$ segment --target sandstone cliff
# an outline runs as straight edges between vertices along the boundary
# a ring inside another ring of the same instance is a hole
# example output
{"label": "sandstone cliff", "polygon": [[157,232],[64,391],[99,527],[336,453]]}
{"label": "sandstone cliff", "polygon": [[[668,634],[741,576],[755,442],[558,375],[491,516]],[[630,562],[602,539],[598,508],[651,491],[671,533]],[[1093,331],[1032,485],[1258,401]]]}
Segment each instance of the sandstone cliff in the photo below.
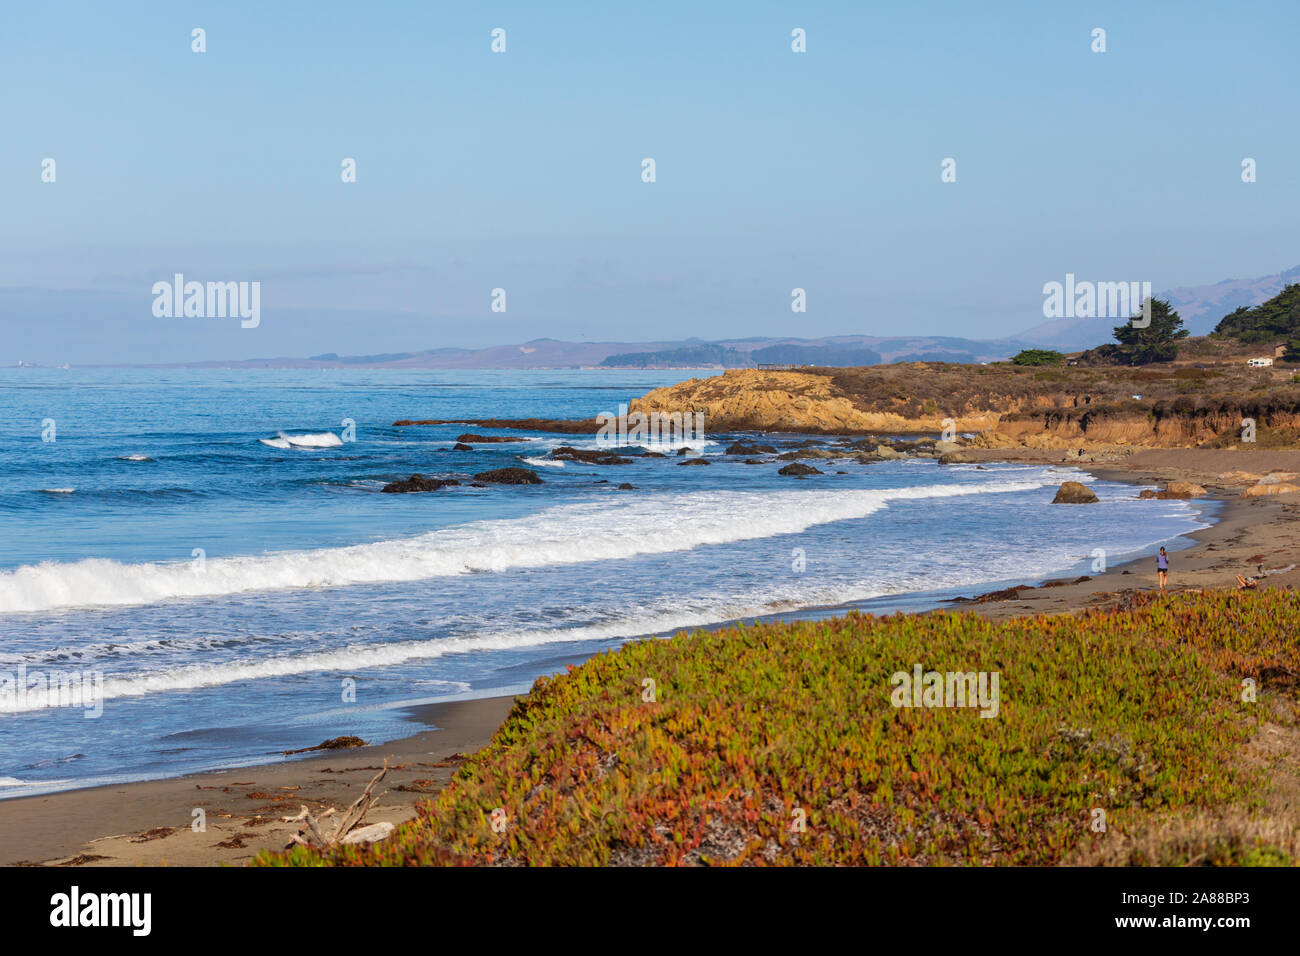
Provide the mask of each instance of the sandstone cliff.
{"label": "sandstone cliff", "polygon": [[1190,447],[1205,444],[1227,447],[1238,440],[1243,418],[1254,419],[1260,439],[1269,437],[1272,445],[1294,444],[1300,432],[1300,390],[1283,371],[1261,375],[1234,367],[1214,370],[1187,368],[1071,368],[1057,369],[912,363],[860,368],[777,372],[746,369],[657,389],[630,403],[632,411],[682,412],[704,410],[709,429],[717,431],[756,430],[835,434],[940,432],[948,418],[958,432],[979,432],[976,443],[988,447]]}

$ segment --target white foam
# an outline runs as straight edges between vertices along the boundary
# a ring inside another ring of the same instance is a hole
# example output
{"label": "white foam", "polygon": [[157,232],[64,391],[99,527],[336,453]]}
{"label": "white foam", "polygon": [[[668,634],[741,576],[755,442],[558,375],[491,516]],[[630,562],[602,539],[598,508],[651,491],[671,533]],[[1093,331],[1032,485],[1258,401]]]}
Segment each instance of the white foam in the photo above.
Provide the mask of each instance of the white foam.
{"label": "white foam", "polygon": [[118,460],[138,462],[151,462],[154,460],[148,456],[140,454],[134,454],[130,455],[119,456]]}
{"label": "white foam", "polygon": [[[773,593],[768,585],[741,596],[701,595],[692,602],[677,599],[652,608],[626,608],[602,622],[565,627],[482,631],[461,636],[382,643],[355,643],[331,650],[292,652],[261,658],[178,666],[117,678],[106,674],[98,700],[192,690],[234,683],[326,671],[349,673],[454,655],[514,650],[564,642],[614,641],[676,631],[812,607],[828,607],[926,588],[950,588],[988,580],[988,570],[977,560],[965,569],[935,576],[929,569],[889,578],[887,584],[878,577],[834,585],[788,586]],[[0,697],[0,712],[39,710],[51,702],[31,691],[20,704],[15,696]],[[1074,560],[1063,553],[1047,564],[1068,567]],[[1044,570],[1043,557],[1035,554],[1031,567]],[[456,685],[461,682],[428,681]]]}
{"label": "white foam", "polygon": [[640,447],[651,451],[668,452],[674,452],[683,448],[690,448],[697,451],[719,445],[719,442],[702,437],[691,439],[679,438],[674,436],[666,439],[660,438],[643,440],[639,441],[630,439],[620,443],[603,442],[598,440],[595,444],[599,448],[624,447]]}
{"label": "white foam", "polygon": [[548,467],[564,467],[564,462],[550,459],[540,458],[533,458],[525,457],[520,460],[530,465]]}
{"label": "white foam", "polygon": [[51,494],[70,494],[75,493],[76,488],[70,487],[59,487],[57,488],[48,488],[40,489],[41,492]]}
{"label": "white foam", "polygon": [[0,613],[32,612],[74,607],[147,605],[178,598],[210,597],[256,591],[410,581],[470,573],[599,561],[618,561],[642,555],[687,551],[698,547],[798,533],[818,524],[865,518],[894,501],[1027,491],[1055,483],[1041,473],[1036,479],[1002,482],[930,485],[888,490],[719,491],[658,495],[557,506],[524,518],[476,522],[409,538],[343,547],[226,558],[208,558],[201,570],[189,562],[129,564],[98,558],[69,563],[45,562],[0,572]]}
{"label": "white foam", "polygon": [[[355,672],[364,669],[397,665],[413,661],[425,661],[454,654],[511,650],[555,643],[621,639],[694,627],[728,619],[774,612],[771,601],[752,606],[732,605],[712,605],[687,611],[677,610],[638,616],[621,616],[618,621],[556,629],[514,630],[435,639],[377,644],[355,644],[329,651],[305,652],[253,660],[182,666],[117,679],[106,675],[96,700],[136,697],[154,693],[182,691],[246,681],[324,671]],[[52,701],[33,690],[20,701],[16,695],[0,695],[0,712],[22,712],[43,709]]]}
{"label": "white foam", "polygon": [[289,435],[280,431],[274,439],[259,439],[260,443],[270,447],[281,449],[298,448],[309,449],[338,447],[345,443],[337,435],[331,432],[323,433],[311,433],[299,435]]}

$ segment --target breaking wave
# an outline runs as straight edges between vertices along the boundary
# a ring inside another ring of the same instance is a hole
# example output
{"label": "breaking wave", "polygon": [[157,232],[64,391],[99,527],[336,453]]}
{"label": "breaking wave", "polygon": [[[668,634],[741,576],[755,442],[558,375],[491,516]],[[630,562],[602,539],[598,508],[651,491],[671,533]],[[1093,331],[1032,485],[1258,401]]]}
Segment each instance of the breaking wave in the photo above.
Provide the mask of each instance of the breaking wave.
{"label": "breaking wave", "polygon": [[147,605],[174,599],[212,597],[246,592],[411,581],[462,574],[632,558],[801,532],[815,525],[867,517],[894,501],[1019,492],[1044,487],[1052,479],[1044,478],[983,484],[942,484],[883,490],[811,491],[719,491],[643,497],[627,501],[560,505],[525,518],[481,521],[411,537],[343,547],[225,558],[209,557],[200,567],[187,562],[126,564],[107,559],[87,559],[71,563],[45,562],[0,572],[0,613],[25,613],[77,607]]}
{"label": "breaking wave", "polygon": [[341,438],[332,432],[295,435],[289,435],[283,432],[278,432],[276,438],[266,439],[259,439],[261,444],[278,449],[288,449],[292,448],[311,449],[338,447],[344,444]]}

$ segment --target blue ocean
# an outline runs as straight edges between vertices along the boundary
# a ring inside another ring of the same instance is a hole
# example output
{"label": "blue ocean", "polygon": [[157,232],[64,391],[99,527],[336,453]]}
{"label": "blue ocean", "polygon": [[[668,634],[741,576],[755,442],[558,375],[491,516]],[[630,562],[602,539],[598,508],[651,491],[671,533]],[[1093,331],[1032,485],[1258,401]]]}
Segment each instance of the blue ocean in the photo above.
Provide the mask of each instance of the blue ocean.
{"label": "blue ocean", "polygon": [[[529,441],[452,450],[465,425],[393,427],[399,419],[590,418],[657,387],[710,371],[171,370],[9,368],[0,376],[0,797],[264,762],[344,733],[379,742],[413,734],[411,704],[524,690],[538,677],[631,639],[741,619],[819,614],[847,605],[882,611],[933,606],[947,597],[1087,570],[1099,548],[1111,565],[1206,525],[1204,513],[1181,501],[1137,500],[1133,488],[1085,478],[1103,500],[1097,507],[1049,507],[1058,483],[1087,472],[1027,465],[937,465],[934,461],[815,462],[826,474],[799,481],[722,452],[739,434],[712,434],[690,445],[711,467],[682,467],[670,442],[667,454],[604,467],[548,458],[558,445],[596,448],[596,436],[501,431]],[[461,479],[462,484],[426,494],[382,494],[384,484],[413,474]],[[475,472],[514,466],[534,469],[543,484],[471,486]],[[94,707],[65,695],[76,680],[94,689]]]}

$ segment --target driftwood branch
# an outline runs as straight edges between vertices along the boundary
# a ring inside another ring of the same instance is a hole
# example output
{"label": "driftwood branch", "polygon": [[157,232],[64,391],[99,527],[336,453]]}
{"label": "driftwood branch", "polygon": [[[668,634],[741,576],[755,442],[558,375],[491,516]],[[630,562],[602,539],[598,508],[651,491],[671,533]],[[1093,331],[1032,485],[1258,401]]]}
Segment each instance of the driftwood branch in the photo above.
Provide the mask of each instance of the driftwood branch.
{"label": "driftwood branch", "polygon": [[362,821],[367,813],[387,791],[383,791],[377,796],[372,796],[372,792],[376,784],[388,773],[388,759],[385,758],[383,769],[367,784],[363,792],[343,814],[339,819],[331,838],[331,843],[339,842],[344,837]]}
{"label": "driftwood branch", "polygon": [[366,814],[386,794],[386,790],[377,795],[372,795],[375,787],[386,775],[389,769],[387,757],[382,769],[368,782],[361,795],[340,815],[331,831],[326,834],[321,822],[338,811],[333,807],[318,816],[313,816],[304,805],[297,817],[283,818],[285,822],[304,821],[304,826],[292,837],[288,846],[300,845],[327,848],[341,843],[348,834],[359,826]]}

